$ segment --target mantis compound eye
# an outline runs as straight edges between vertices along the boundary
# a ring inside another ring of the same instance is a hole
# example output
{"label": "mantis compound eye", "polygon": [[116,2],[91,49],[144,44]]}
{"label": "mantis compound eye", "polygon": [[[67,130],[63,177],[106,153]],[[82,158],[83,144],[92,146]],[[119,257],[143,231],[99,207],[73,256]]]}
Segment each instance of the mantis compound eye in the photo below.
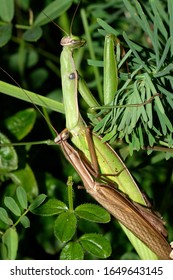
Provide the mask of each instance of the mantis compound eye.
{"label": "mantis compound eye", "polygon": [[73,73],[70,73],[69,78],[71,80],[72,80],[76,79],[76,75],[73,71]]}
{"label": "mantis compound eye", "polygon": [[80,78],[80,76],[77,71],[76,72],[70,73],[69,78],[71,80],[77,80],[75,79],[79,80]]}

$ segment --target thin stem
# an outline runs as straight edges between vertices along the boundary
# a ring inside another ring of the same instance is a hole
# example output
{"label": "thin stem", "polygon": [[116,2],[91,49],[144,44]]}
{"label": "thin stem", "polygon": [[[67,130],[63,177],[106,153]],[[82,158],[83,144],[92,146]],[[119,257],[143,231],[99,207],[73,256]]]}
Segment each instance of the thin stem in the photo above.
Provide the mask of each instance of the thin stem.
{"label": "thin stem", "polygon": [[147,100],[142,103],[137,104],[133,104],[119,105],[112,105],[96,106],[89,108],[91,109],[95,109],[93,110],[100,109],[104,109],[119,108],[134,107],[138,107],[146,105],[151,103],[153,99],[157,96],[161,96],[161,94],[157,93],[155,94]]}
{"label": "thin stem", "polygon": [[29,26],[17,24],[14,26],[18,29],[28,30],[32,27]]}
{"label": "thin stem", "polygon": [[153,147],[148,146],[143,149],[148,150],[157,151],[164,152],[173,153],[173,148],[169,148],[157,146],[153,146]]}
{"label": "thin stem", "polygon": [[68,196],[69,208],[70,212],[73,212],[73,190],[72,186],[73,186],[72,176],[69,176],[68,179],[67,183],[68,189]]}
{"label": "thin stem", "polygon": [[15,146],[19,146],[34,145],[38,145],[42,144],[49,145],[55,145],[54,141],[50,140],[41,140],[43,141],[28,142],[12,143],[8,143],[0,144],[0,147]]}
{"label": "thin stem", "polygon": [[26,215],[29,211],[29,209],[26,209],[25,211],[16,222],[13,226],[14,227],[18,226],[17,225],[20,221],[22,217],[26,216]]}
{"label": "thin stem", "polygon": [[[92,60],[96,60],[95,53],[94,54],[94,49],[91,38],[89,27],[87,20],[86,14],[84,9],[81,9],[81,16],[85,32],[86,36],[87,44],[89,49],[90,55]],[[99,96],[100,103],[103,103],[102,86],[100,81],[99,72],[97,67],[93,67],[93,69],[97,86],[97,88]]]}

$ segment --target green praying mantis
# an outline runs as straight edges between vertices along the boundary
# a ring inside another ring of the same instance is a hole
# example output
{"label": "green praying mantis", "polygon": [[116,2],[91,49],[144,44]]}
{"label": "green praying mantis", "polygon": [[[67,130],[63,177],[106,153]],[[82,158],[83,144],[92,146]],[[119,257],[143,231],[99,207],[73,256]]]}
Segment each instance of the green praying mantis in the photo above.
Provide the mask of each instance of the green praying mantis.
{"label": "green praying mantis", "polygon": [[[141,206],[140,204],[145,204],[144,198],[124,163],[108,144],[102,142],[101,138],[93,134],[89,138],[86,132],[87,127],[79,112],[78,103],[78,89],[84,98],[91,107],[98,106],[98,103],[92,95],[83,80],[79,78],[73,58],[73,50],[78,48],[84,45],[84,41],[71,35],[63,38],[61,41],[63,48],[61,55],[61,67],[62,85],[64,104],[66,119],[66,125],[68,132],[62,132],[54,141],[61,145],[64,154],[79,174],[83,182],[87,192],[91,195],[116,218],[122,223],[123,230],[125,231],[133,245],[142,258],[154,258],[153,252],[161,259],[168,259],[171,249],[165,237],[166,233],[161,220],[149,209]],[[113,53],[109,53],[112,48],[113,43],[112,36],[106,37],[106,51],[110,56],[110,61],[114,57]],[[68,133],[73,145],[72,147],[67,141],[67,137]],[[91,163],[98,162],[97,168]],[[96,170],[93,174],[93,166]],[[151,249],[150,251],[147,247]]]}
{"label": "green praying mantis", "polygon": [[[119,157],[111,148],[108,144],[102,142],[100,138],[93,134],[92,137],[93,145],[88,145],[89,141],[86,135],[86,125],[79,112],[77,97],[77,87],[80,93],[82,90],[82,96],[84,95],[86,87],[80,84],[80,77],[78,81],[78,74],[75,68],[75,64],[73,58],[73,50],[84,45],[84,41],[71,35],[63,38],[61,41],[63,48],[61,55],[61,67],[62,87],[66,118],[66,126],[71,136],[71,141],[79,151],[82,151],[85,157],[91,162],[93,158],[90,151],[91,147],[94,147],[95,153],[98,163],[99,169],[101,174],[108,174],[106,177],[110,179],[115,185],[112,187],[108,184],[97,184],[96,181],[92,181],[84,166],[82,172],[77,169],[82,165],[79,154],[76,155],[73,147],[70,153],[68,144],[63,145],[63,150],[67,158],[73,165],[80,175],[84,183],[86,190],[104,207],[124,225],[129,229],[153,251],[162,259],[169,259],[169,254],[171,250],[169,245],[164,237],[164,233],[162,221],[156,216],[152,214],[145,208],[140,212],[139,208],[134,209],[134,204],[132,203],[119,192],[115,186],[116,185],[120,191],[122,191],[127,194],[129,198],[140,204],[145,204],[143,197],[137,186],[126,167]],[[142,229],[143,222],[140,226],[140,219],[138,215],[141,215],[141,213],[145,216],[146,221],[152,224],[151,231],[150,231],[148,226],[144,226],[146,230]],[[161,236],[153,247],[153,241],[157,235]],[[78,163],[76,167],[76,158],[75,161],[71,159],[71,155],[77,158]],[[156,235],[151,233],[152,230],[158,231]],[[142,243],[138,241],[138,246],[144,247]],[[131,218],[127,215],[132,211],[133,213]],[[113,42],[108,35],[108,39],[113,45]],[[124,209],[119,208],[119,205],[124,205]],[[135,216],[137,213],[136,222],[134,222]],[[158,226],[157,230],[153,228],[153,225],[157,227]],[[115,176],[108,176],[111,174],[115,174]],[[150,242],[148,239],[149,235],[151,238]],[[93,101],[93,106],[97,106]],[[121,218],[122,211],[124,217]],[[146,233],[144,238],[142,233]],[[130,233],[130,238],[134,239]],[[110,50],[110,45],[106,44],[107,45]],[[125,230],[128,235],[129,233],[127,230]],[[152,217],[150,218],[150,213]]]}

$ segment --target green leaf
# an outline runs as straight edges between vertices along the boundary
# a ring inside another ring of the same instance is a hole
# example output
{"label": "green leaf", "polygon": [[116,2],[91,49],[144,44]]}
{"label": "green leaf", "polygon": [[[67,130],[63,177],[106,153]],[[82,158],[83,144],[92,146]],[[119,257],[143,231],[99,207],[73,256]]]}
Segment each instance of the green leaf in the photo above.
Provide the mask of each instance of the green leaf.
{"label": "green leaf", "polygon": [[63,202],[59,200],[55,199],[49,199],[48,201],[44,203],[45,204],[41,206],[33,211],[33,213],[38,215],[45,216],[50,216],[59,214],[68,210],[68,209],[67,205]]}
{"label": "green leaf", "polygon": [[16,1],[18,6],[20,9],[25,11],[26,12],[29,10],[30,6],[30,0],[24,0],[26,1],[20,0],[18,0]]}
{"label": "green leaf", "polygon": [[125,5],[129,11],[132,17],[133,18],[137,21],[138,25],[140,25],[143,30],[147,33],[151,40],[152,42],[153,35],[152,37],[152,33],[148,20],[147,22],[147,18],[145,14],[142,9],[141,5],[136,0],[135,5],[136,6],[134,9],[133,4],[130,3],[130,1],[124,0],[123,1]]}
{"label": "green leaf", "polygon": [[66,242],[70,240],[72,238],[76,231],[77,220],[75,214],[68,211],[68,212],[63,213],[59,215],[55,222],[54,229],[54,233],[57,238],[62,242]]}
{"label": "green leaf", "polygon": [[60,256],[60,260],[83,260],[84,256],[84,253],[82,247],[79,243],[73,242],[69,242],[69,243],[65,245],[61,252]]}
{"label": "green leaf", "polygon": [[5,24],[7,25],[0,26],[0,47],[2,47],[7,44],[10,39],[11,39],[12,33],[12,25],[10,24]]}
{"label": "green leaf", "polygon": [[19,207],[16,202],[12,197],[6,196],[4,199],[4,203],[5,205],[14,215],[19,216],[21,215],[21,211]]}
{"label": "green leaf", "polygon": [[33,108],[29,108],[18,112],[14,115],[8,118],[4,121],[5,125],[12,135],[15,136],[16,139],[19,140],[23,139],[32,129],[34,125],[36,118],[36,113],[34,109]]}
{"label": "green leaf", "polygon": [[32,170],[28,164],[27,163],[24,169],[21,169],[14,172],[13,173],[14,176],[16,176],[16,181],[17,179],[20,183],[20,184],[25,190],[27,194],[28,200],[31,201],[38,195],[38,188],[36,180],[34,174]]}
{"label": "green leaf", "polygon": [[100,258],[108,258],[111,254],[111,247],[109,241],[100,234],[93,234],[87,233],[89,234],[84,234],[79,240],[84,249],[90,253]]}
{"label": "green leaf", "polygon": [[108,223],[110,221],[111,217],[109,213],[104,209],[98,205],[93,205],[95,204],[86,203],[88,204],[83,204],[77,207],[76,207],[75,211],[76,215],[77,215],[81,218],[91,221],[99,223]]}
{"label": "green leaf", "polygon": [[98,18],[97,21],[98,24],[105,30],[106,30],[107,34],[114,34],[116,36],[120,35],[119,34],[119,32],[114,29],[108,24],[104,21],[102,19]]}
{"label": "green leaf", "polygon": [[41,230],[39,230],[36,237],[37,239],[37,241],[40,246],[44,251],[44,252],[49,254],[49,256],[52,255],[52,256],[58,253],[62,248],[63,244],[55,237],[54,232],[54,224],[55,220],[53,216],[51,217],[40,217],[39,220],[39,228],[40,226]]}
{"label": "green leaf", "polygon": [[[33,104],[34,103],[43,107],[54,110],[54,111],[59,112],[64,114],[64,107],[62,103],[40,95],[34,93],[30,91],[25,90],[25,91],[17,86],[11,85],[11,84],[0,81],[0,92],[19,99],[29,102]],[[30,99],[29,97],[30,95]]]}
{"label": "green leaf", "polygon": [[44,25],[58,17],[66,11],[71,6],[72,2],[72,0],[57,0],[52,2],[39,14],[34,23],[34,26],[39,26]]}
{"label": "green leaf", "polygon": [[36,26],[34,27],[33,27],[30,29],[24,32],[23,37],[24,40],[27,41],[32,42],[36,42],[41,37],[43,32],[41,28],[37,26]]}
{"label": "green leaf", "polygon": [[24,226],[22,227],[26,228],[30,227],[30,221],[28,217],[27,216],[23,216],[22,218],[21,216],[20,223]]}
{"label": "green leaf", "polygon": [[0,245],[0,259],[3,260],[7,260],[7,249],[5,245],[1,242]]}
{"label": "green leaf", "polygon": [[5,246],[6,246],[7,250],[7,258],[10,260],[15,260],[16,258],[18,246],[18,235],[15,228],[9,228],[9,230],[8,228],[2,237],[2,241]]}
{"label": "green leaf", "polygon": [[20,205],[23,209],[27,209],[28,204],[27,200],[27,196],[26,192],[23,187],[18,187],[16,190],[16,192],[17,198],[20,204]]}
{"label": "green leaf", "polygon": [[13,223],[13,222],[9,217],[7,212],[4,208],[0,207],[0,220],[4,222],[4,223],[8,225],[12,225]]}
{"label": "green leaf", "polygon": [[30,203],[29,209],[31,212],[36,208],[40,206],[44,201],[46,199],[46,195],[45,194],[41,194],[35,199],[34,200],[31,204]]}
{"label": "green leaf", "polygon": [[39,69],[38,67],[35,71],[34,69],[30,75],[30,78],[31,82],[34,86],[34,90],[35,89],[39,88],[45,83],[49,76],[49,74],[48,70],[47,70],[44,68],[39,67]]}
{"label": "green leaf", "polygon": [[0,0],[0,17],[3,21],[8,22],[9,22],[13,19],[14,13],[14,0]]}
{"label": "green leaf", "polygon": [[[18,167],[18,159],[17,155],[13,146],[12,147],[9,140],[4,134],[0,133],[0,143],[5,145],[4,147],[0,147],[0,159],[1,157],[0,164],[0,174],[12,171],[17,169]],[[6,146],[5,144],[9,144],[11,145]]]}

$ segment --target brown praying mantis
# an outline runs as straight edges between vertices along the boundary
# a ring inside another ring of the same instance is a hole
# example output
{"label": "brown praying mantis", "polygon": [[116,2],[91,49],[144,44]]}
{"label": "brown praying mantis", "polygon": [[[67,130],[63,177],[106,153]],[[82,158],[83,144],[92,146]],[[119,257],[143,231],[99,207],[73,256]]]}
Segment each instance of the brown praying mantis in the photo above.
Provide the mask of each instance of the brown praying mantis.
{"label": "brown praying mantis", "polygon": [[[59,143],[67,159],[74,167],[80,176],[88,193],[92,195],[97,201],[122,223],[124,229],[128,234],[129,238],[134,239],[133,234],[138,238],[132,241],[138,251],[139,243],[142,251],[146,248],[145,244],[161,259],[168,259],[171,249],[166,239],[166,232],[163,225],[162,220],[149,209],[140,205],[145,202],[142,195],[125,165],[119,157],[108,144],[102,142],[100,138],[93,134],[91,140],[93,143],[88,145],[86,133],[86,126],[80,115],[78,107],[77,88],[81,91],[84,97],[88,90],[78,77],[78,74],[75,68],[75,63],[72,55],[73,49],[80,47],[85,43],[74,36],[66,36],[61,42],[63,49],[61,56],[61,65],[62,85],[66,118],[66,125],[69,132],[71,140],[75,146],[70,145],[67,141],[67,132],[62,132],[55,141]],[[97,179],[97,174],[94,175],[91,161],[97,161],[101,175],[100,180]],[[93,107],[99,105],[89,92],[89,97]]]}
{"label": "brown praying mantis", "polygon": [[116,184],[105,183],[104,181],[98,182],[93,179],[94,172],[91,173],[91,167],[88,162],[82,159],[82,157],[77,150],[72,147],[67,141],[69,134],[66,128],[62,133],[55,138],[56,143],[61,145],[62,150],[66,158],[73,166],[80,176],[88,193],[119,221],[132,232],[150,248],[157,254],[160,259],[170,259],[169,255],[171,252],[171,248],[169,244],[165,238],[168,235],[164,227],[163,222],[159,217],[148,208],[146,208],[139,204],[132,201],[126,196],[118,190]]}

